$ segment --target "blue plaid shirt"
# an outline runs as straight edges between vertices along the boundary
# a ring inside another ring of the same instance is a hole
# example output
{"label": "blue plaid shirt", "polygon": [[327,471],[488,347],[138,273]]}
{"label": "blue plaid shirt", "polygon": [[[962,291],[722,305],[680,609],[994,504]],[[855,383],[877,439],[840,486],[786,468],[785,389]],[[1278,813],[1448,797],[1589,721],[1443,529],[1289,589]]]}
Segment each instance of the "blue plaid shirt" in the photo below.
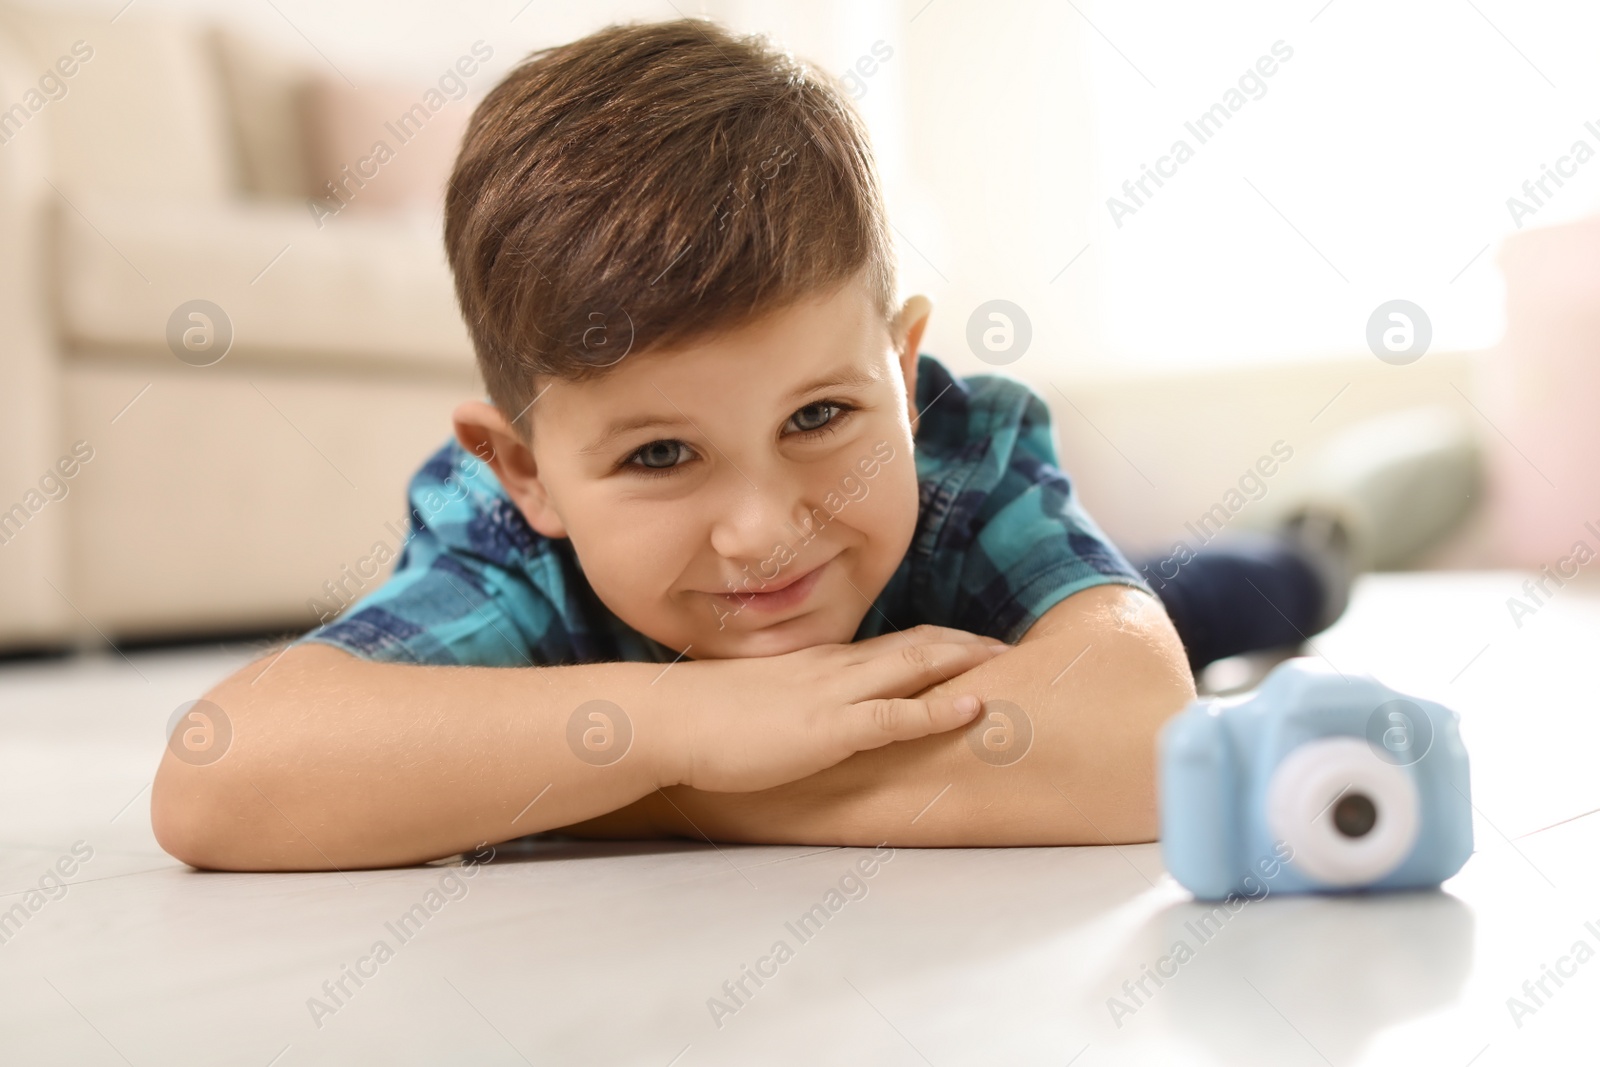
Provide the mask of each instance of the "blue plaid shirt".
{"label": "blue plaid shirt", "polygon": [[[921,354],[915,399],[921,416],[913,446],[921,499],[915,535],[908,552],[858,629],[856,640],[928,622],[1015,642],[1052,606],[1083,588],[1111,582],[1151,590],[1079,505],[1068,478],[1057,466],[1048,410],[1040,397],[1018,381],[990,374],[957,379],[935,358]],[[410,526],[393,572],[380,586],[294,642],[323,641],[366,659],[444,665],[517,666],[619,661],[670,662],[679,654],[628,626],[598,599],[581,571],[569,540],[544,538],[529,526],[489,468],[452,439],[429,458],[409,483]]]}

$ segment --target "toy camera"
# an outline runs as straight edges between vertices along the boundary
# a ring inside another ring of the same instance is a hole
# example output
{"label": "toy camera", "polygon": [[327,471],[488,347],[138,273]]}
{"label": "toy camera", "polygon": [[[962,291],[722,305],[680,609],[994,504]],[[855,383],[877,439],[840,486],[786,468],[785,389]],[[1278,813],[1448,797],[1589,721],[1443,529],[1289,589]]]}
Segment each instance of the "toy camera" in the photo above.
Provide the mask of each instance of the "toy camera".
{"label": "toy camera", "polygon": [[1302,657],[1279,663],[1256,691],[1238,697],[1197,699],[1164,726],[1159,741],[1161,837],[1164,863],[1176,880],[1200,899],[1264,895],[1263,889],[1293,893],[1432,887],[1458,872],[1473,851],[1468,757],[1459,735],[1459,714],[1437,703],[1403,696],[1368,676],[1342,676],[1314,657]]}

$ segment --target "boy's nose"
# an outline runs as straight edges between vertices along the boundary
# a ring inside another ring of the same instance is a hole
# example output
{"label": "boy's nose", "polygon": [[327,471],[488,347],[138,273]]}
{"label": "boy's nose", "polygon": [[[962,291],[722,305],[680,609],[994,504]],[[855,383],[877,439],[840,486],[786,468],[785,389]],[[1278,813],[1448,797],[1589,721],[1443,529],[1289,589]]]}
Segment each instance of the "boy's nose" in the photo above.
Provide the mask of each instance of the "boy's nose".
{"label": "boy's nose", "polygon": [[723,558],[748,562],[767,560],[784,545],[798,555],[802,541],[810,536],[807,525],[811,517],[805,505],[803,487],[797,479],[751,473],[751,481],[738,476],[718,514],[710,516],[712,548]]}

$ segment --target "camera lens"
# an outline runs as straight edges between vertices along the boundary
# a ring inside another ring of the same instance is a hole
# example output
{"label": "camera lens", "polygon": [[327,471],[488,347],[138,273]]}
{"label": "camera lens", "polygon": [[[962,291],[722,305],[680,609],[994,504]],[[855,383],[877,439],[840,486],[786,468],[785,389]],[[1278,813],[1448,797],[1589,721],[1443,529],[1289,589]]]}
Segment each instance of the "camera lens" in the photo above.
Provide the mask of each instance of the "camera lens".
{"label": "camera lens", "polygon": [[1421,800],[1412,768],[1375,758],[1367,738],[1353,735],[1329,735],[1302,742],[1285,754],[1272,772],[1264,800],[1267,828],[1273,836],[1293,848],[1292,865],[1310,881],[1326,886],[1370,885],[1394,873],[1411,853],[1422,830]]}
{"label": "camera lens", "polygon": [[1377,809],[1369,797],[1361,793],[1350,793],[1343,797],[1333,808],[1333,821],[1337,831],[1350,838],[1359,838],[1370,832],[1377,823]]}

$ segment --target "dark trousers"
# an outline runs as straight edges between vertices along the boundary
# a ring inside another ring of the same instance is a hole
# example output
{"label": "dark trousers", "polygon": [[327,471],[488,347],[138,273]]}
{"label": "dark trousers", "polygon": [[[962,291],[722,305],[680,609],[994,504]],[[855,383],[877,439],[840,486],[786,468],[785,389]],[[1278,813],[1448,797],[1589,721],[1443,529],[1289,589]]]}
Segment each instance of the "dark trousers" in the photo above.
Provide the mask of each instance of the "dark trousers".
{"label": "dark trousers", "polygon": [[1177,557],[1135,558],[1133,562],[1163,602],[1186,649],[1192,670],[1197,671],[1215,660],[1243,653],[1297,645],[1313,634],[1327,597],[1317,573],[1306,555],[1291,542],[1274,536],[1240,536],[1196,550],[1184,561]]}

